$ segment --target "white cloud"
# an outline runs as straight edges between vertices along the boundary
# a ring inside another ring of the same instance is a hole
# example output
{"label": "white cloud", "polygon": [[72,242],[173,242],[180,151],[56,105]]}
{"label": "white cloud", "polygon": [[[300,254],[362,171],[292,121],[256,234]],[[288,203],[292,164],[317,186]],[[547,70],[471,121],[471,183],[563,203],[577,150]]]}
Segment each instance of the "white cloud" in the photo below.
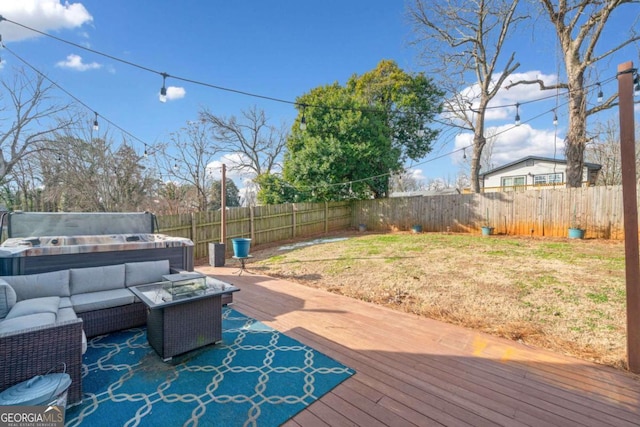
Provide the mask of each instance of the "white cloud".
{"label": "white cloud", "polygon": [[180,99],[185,97],[186,93],[185,89],[181,87],[169,86],[167,88],[167,100],[173,100]]}
{"label": "white cloud", "polygon": [[412,168],[406,170],[406,173],[413,179],[419,182],[420,181],[424,181],[426,177],[425,178],[424,172],[422,169]]}
{"label": "white cloud", "polygon": [[73,54],[67,56],[66,60],[57,62],[55,67],[72,69],[78,71],[85,71],[94,69],[98,69],[102,67],[102,65],[96,62],[84,63],[81,56]]}
{"label": "white cloud", "polygon": [[[485,121],[493,121],[509,119],[512,120],[516,112],[515,103],[524,103],[549,97],[552,93],[547,90],[542,92],[538,84],[523,84],[515,86],[508,90],[503,88],[513,82],[523,81],[542,80],[547,86],[557,83],[557,75],[553,74],[544,74],[537,70],[533,70],[520,73],[515,73],[509,76],[494,98],[490,102],[486,111]],[[478,84],[465,87],[461,90],[459,96],[473,103],[470,109],[465,105],[464,110],[470,110],[478,108],[478,97],[480,90]],[[496,107],[507,106],[500,108]],[[493,79],[495,81],[497,77]]]}
{"label": "white cloud", "polygon": [[252,180],[255,176],[255,174],[251,169],[241,166],[249,161],[243,153],[231,153],[223,156],[219,160],[212,162],[207,166],[207,170],[210,171],[214,179],[221,179],[221,169],[223,162],[226,166],[226,177],[235,181],[242,181],[248,179]]}
{"label": "white cloud", "polygon": [[[5,18],[44,32],[55,30],[76,28],[93,21],[93,18],[81,3],[60,2],[60,0],[0,0],[0,14]],[[39,37],[37,33],[7,22],[1,22],[0,27],[4,41],[16,41],[30,38]]]}
{"label": "white cloud", "polygon": [[[496,166],[500,166],[530,155],[534,156],[564,158],[564,139],[556,135],[555,130],[536,129],[527,124],[515,127],[511,124],[487,128],[487,135],[496,134],[493,146],[491,163]],[[467,147],[467,157],[472,151],[472,145],[473,135],[468,132],[455,136],[455,150]],[[452,163],[459,163],[463,155],[461,151],[452,156]]]}

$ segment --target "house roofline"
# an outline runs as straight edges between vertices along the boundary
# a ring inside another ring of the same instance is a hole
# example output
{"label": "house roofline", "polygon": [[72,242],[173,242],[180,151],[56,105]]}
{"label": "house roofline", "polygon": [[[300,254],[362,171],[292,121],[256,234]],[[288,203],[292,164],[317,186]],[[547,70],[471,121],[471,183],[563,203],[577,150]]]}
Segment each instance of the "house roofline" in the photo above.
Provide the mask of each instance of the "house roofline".
{"label": "house roofline", "polygon": [[[483,177],[485,176],[507,168],[520,163],[530,160],[546,161],[554,163],[564,164],[568,163],[566,159],[560,159],[552,158],[537,156],[528,156],[512,162],[511,162],[501,166],[497,167],[486,172],[479,174]],[[583,166],[586,166],[588,170],[599,170],[603,167],[601,165],[593,163],[585,162]]]}

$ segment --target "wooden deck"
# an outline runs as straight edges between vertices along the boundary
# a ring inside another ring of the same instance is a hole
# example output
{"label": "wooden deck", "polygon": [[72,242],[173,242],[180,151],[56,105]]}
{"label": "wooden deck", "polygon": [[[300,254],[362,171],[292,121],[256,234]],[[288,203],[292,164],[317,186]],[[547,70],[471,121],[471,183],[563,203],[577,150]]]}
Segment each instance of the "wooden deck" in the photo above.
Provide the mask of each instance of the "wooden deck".
{"label": "wooden deck", "polygon": [[198,271],[216,276],[242,288],[234,297],[234,308],[265,323],[353,368],[357,373],[289,421],[285,426],[428,426],[433,425],[504,426],[640,426],[640,381],[630,374],[444,323],[399,312],[287,281],[245,273],[238,277],[234,262],[227,262],[227,267],[197,267]]}

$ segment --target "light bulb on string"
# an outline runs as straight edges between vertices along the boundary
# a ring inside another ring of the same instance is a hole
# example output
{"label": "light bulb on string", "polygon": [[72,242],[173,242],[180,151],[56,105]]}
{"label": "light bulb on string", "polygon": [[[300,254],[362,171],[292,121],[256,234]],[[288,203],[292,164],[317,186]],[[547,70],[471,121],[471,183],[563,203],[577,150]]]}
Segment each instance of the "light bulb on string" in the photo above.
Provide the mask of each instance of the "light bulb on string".
{"label": "light bulb on string", "polygon": [[554,110],[553,125],[556,126],[558,125],[558,119],[557,114],[555,108]]}
{"label": "light bulb on string", "polygon": [[98,131],[99,129],[98,117],[98,113],[94,111],[95,117],[93,124],[93,129],[94,131]]}
{"label": "light bulb on string", "polygon": [[165,103],[166,103],[167,99],[166,79],[169,75],[165,73],[162,73],[163,81],[159,96],[159,101]]}
{"label": "light bulb on string", "polygon": [[302,104],[302,116],[301,121],[299,127],[300,130],[305,131],[307,127],[307,124],[305,115],[306,105],[304,104]]}
{"label": "light bulb on string", "polygon": [[466,147],[464,147],[463,150],[463,160],[466,160],[467,158],[466,151]]}
{"label": "light bulb on string", "polygon": [[603,102],[603,91],[602,91],[600,82],[598,82],[597,85],[599,89],[597,96],[597,102],[599,103]]}
{"label": "light bulb on string", "polygon": [[516,108],[515,125],[518,126],[521,124],[521,119],[519,113],[519,103],[517,103],[515,104]]}

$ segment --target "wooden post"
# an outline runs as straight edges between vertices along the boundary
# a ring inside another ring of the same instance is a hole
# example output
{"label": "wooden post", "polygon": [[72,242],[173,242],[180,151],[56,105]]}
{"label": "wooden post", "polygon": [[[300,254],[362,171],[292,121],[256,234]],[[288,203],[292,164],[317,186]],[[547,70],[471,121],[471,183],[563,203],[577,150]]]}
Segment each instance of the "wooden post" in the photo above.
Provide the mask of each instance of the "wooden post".
{"label": "wooden post", "polygon": [[326,233],[328,233],[328,226],[329,216],[328,201],[325,201],[325,210],[324,214],[325,218],[324,231]]}
{"label": "wooden post", "polygon": [[295,203],[292,203],[292,237],[295,238],[296,234],[296,208]]}
{"label": "wooden post", "polygon": [[226,165],[222,163],[221,172],[221,213],[220,236],[220,243],[225,244],[227,236],[226,221]]}
{"label": "wooden post", "polygon": [[255,232],[254,213],[254,205],[250,206],[250,237],[254,243],[255,245]]}
{"label": "wooden post", "polygon": [[620,129],[622,185],[623,189],[624,230],[625,242],[625,266],[627,305],[627,353],[629,370],[640,375],[640,271],[639,258],[637,196],[634,117],[633,84],[634,72],[633,63],[629,61],[618,66],[618,86]]}
{"label": "wooden post", "polygon": [[196,216],[195,212],[191,212],[191,239],[195,246],[197,251],[197,236],[196,231],[197,233],[196,220]]}

